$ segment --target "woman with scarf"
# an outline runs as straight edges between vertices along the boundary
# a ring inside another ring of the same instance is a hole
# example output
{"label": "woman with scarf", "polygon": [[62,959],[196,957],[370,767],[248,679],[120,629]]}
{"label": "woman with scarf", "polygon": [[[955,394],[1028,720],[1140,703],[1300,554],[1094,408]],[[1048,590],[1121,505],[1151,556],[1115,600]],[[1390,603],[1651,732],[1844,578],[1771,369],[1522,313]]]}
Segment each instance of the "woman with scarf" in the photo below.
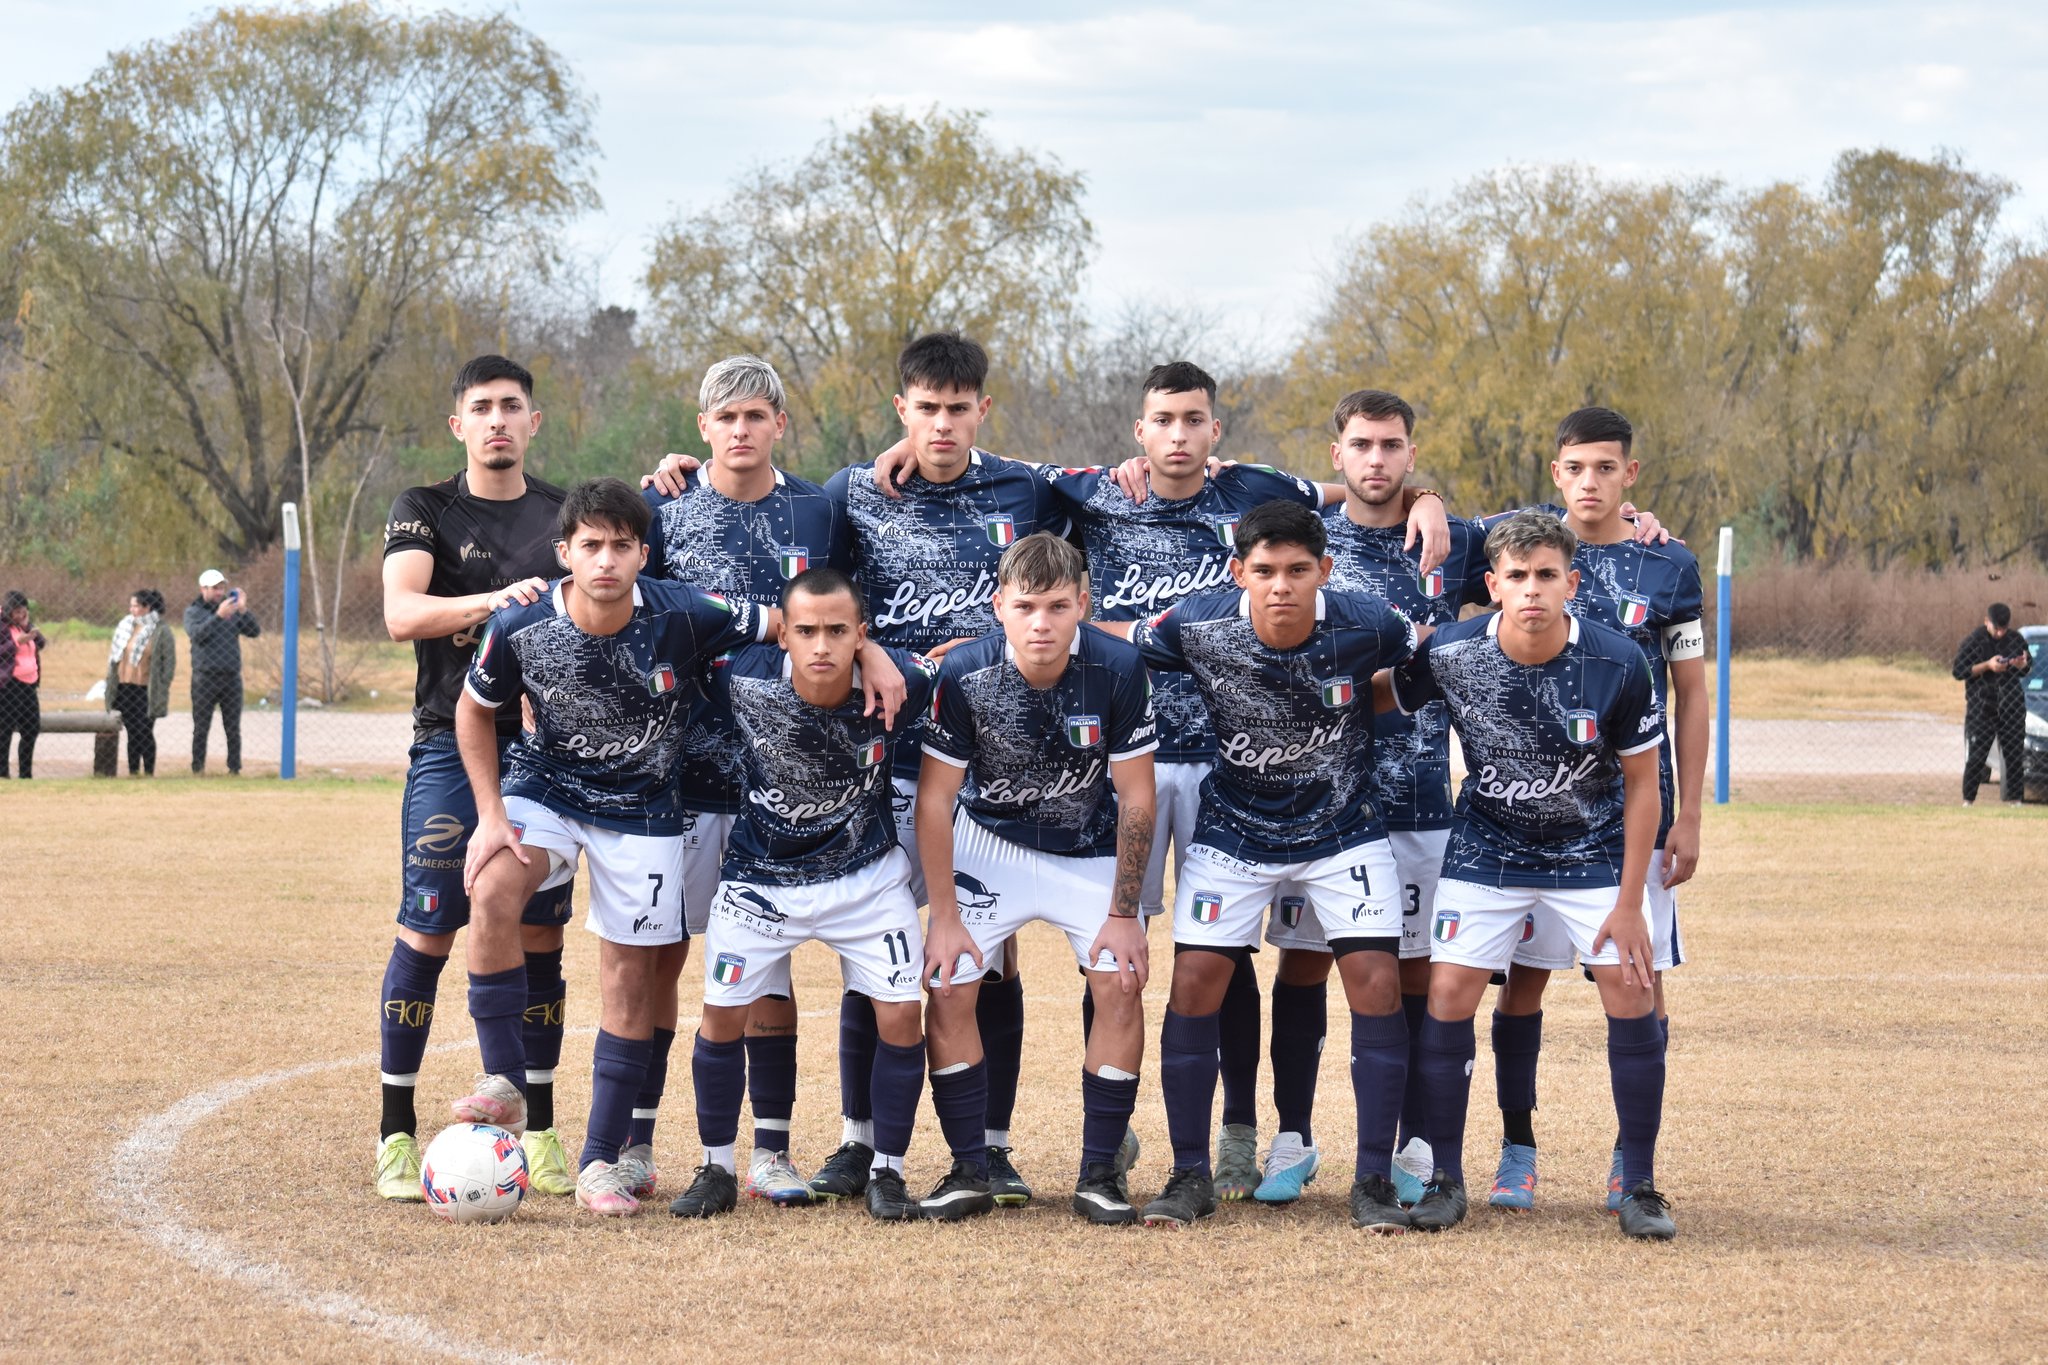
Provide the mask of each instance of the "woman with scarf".
{"label": "woman with scarf", "polygon": [[175,672],[174,634],[163,626],[164,599],[159,591],[145,587],[131,597],[128,616],[116,627],[109,657],[106,696],[111,708],[119,712],[128,735],[128,765],[131,776],[140,773],[153,775],[156,757],[154,722],[167,714],[170,688]]}

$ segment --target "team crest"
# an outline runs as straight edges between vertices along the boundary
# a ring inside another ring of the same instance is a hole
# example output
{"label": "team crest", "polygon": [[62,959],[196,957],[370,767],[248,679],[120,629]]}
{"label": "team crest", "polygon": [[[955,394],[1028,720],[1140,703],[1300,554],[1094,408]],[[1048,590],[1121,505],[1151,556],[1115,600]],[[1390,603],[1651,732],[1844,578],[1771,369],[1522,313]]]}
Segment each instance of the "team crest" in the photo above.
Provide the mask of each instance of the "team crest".
{"label": "team crest", "polygon": [[1533,940],[1535,933],[1535,926],[1533,913],[1526,915],[1520,938],[1520,942],[1525,944]]}
{"label": "team crest", "polygon": [[1350,705],[1354,696],[1353,679],[1347,675],[1325,681],[1322,685],[1322,699],[1327,708],[1340,708]]}
{"label": "team crest", "polygon": [[1444,591],[1444,575],[1439,566],[1419,575],[1420,590],[1425,597],[1434,598],[1442,596]]}
{"label": "team crest", "polygon": [[1195,922],[1202,924],[1213,924],[1221,918],[1222,898],[1218,894],[1211,892],[1196,892],[1193,897],[1192,916]]}
{"label": "team crest", "polygon": [[885,741],[878,737],[863,744],[857,752],[858,767],[869,768],[882,762],[885,752]]}
{"label": "team crest", "polygon": [[660,696],[673,690],[676,686],[676,679],[673,667],[668,664],[661,664],[651,671],[646,682],[647,689],[651,695]]}
{"label": "team crest", "polygon": [[1441,910],[1436,913],[1433,929],[1433,936],[1437,942],[1450,943],[1457,936],[1460,920],[1460,912],[1453,910],[1447,911]]}
{"label": "team crest", "polygon": [[432,915],[437,912],[439,901],[438,893],[429,891],[421,891],[414,897],[414,908],[417,913],[423,915]]}
{"label": "team crest", "polygon": [[1641,626],[1648,620],[1649,606],[1647,599],[1630,596],[1622,596],[1617,605],[1617,614],[1620,625],[1625,628],[1633,628]]}
{"label": "team crest", "polygon": [[1299,928],[1305,908],[1305,896],[1286,896],[1281,898],[1278,905],[1280,923],[1286,928],[1291,929]]}
{"label": "team crest", "polygon": [[1576,745],[1587,746],[1596,742],[1599,736],[1597,714],[1590,710],[1574,709],[1564,713],[1569,739]]}
{"label": "team crest", "polygon": [[989,514],[984,520],[985,532],[989,541],[997,547],[1006,547],[1012,544],[1016,538],[1014,519],[1010,514]]}
{"label": "team crest", "polygon": [[1211,522],[1219,543],[1224,547],[1234,549],[1239,519],[1235,515],[1227,518],[1217,518]]}
{"label": "team crest", "polygon": [[745,960],[743,956],[731,953],[720,953],[716,959],[713,970],[714,978],[719,984],[729,986],[738,984],[744,975]]}
{"label": "team crest", "polygon": [[1072,747],[1083,749],[1089,748],[1101,742],[1102,728],[1099,716],[1091,715],[1074,715],[1066,717],[1066,730],[1068,741]]}
{"label": "team crest", "polygon": [[806,547],[795,546],[791,547],[778,547],[781,574],[786,579],[791,579],[806,571],[810,566]]}

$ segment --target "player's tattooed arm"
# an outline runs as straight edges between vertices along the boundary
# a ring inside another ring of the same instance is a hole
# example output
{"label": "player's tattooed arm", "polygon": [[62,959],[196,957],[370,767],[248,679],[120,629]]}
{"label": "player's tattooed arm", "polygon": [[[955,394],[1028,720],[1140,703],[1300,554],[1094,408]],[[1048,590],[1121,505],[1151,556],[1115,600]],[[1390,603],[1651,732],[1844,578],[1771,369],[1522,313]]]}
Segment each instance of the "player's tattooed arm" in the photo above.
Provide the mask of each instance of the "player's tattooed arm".
{"label": "player's tattooed arm", "polygon": [[1132,804],[1120,807],[1117,834],[1117,867],[1109,915],[1118,918],[1133,918],[1138,915],[1144,877],[1150,859],[1156,825],[1155,812]]}

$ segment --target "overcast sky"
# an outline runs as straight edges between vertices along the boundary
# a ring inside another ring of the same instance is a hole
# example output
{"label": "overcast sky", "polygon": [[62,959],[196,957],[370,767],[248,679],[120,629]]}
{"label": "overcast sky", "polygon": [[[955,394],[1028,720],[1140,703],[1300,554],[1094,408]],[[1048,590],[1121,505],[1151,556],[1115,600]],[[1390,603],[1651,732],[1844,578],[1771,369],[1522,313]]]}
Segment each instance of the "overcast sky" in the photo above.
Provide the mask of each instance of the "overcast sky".
{"label": "overcast sky", "polygon": [[[661,0],[526,0],[513,14],[570,59],[597,100],[604,210],[578,226],[576,243],[599,258],[603,293],[633,303],[650,233],[678,210],[714,204],[742,170],[803,155],[836,119],[874,103],[982,108],[995,138],[1040,150],[1085,173],[1100,249],[1088,289],[1099,312],[1138,296],[1205,305],[1269,344],[1290,334],[1310,309],[1341,238],[1478,173],[1510,163],[1582,162],[1613,176],[1715,175],[1747,185],[1785,178],[1817,185],[1840,150],[1882,145],[1920,156],[1945,147],[2020,187],[2006,225],[2035,233],[2048,210],[2048,7],[2019,4],[1559,4],[1543,7],[1483,3],[1295,4],[1285,7],[1186,3],[1157,8],[1114,3],[1015,5],[698,4]],[[81,81],[109,50],[167,34],[200,8],[163,0],[0,0],[8,60],[0,71],[0,108],[32,89]]]}

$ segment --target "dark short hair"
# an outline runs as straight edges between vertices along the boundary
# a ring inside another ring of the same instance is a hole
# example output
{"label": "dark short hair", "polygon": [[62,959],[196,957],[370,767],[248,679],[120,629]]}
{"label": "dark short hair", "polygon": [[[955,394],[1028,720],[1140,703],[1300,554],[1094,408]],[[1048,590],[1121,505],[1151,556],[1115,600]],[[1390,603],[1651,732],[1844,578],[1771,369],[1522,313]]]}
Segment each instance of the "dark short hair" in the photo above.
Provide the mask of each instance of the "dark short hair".
{"label": "dark short hair", "polygon": [[1085,596],[1087,588],[1087,564],[1083,553],[1068,541],[1049,532],[1037,532],[1023,538],[1005,550],[998,563],[998,582],[1000,587],[1029,593],[1050,591],[1068,584],[1077,585]]}
{"label": "dark short hair", "polygon": [[1213,377],[1197,365],[1186,361],[1175,361],[1153,367],[1146,375],[1141,396],[1155,391],[1170,394],[1200,391],[1205,394],[1213,410],[1217,395],[1217,384]]}
{"label": "dark short hair", "polygon": [[1630,454],[1633,438],[1633,425],[1620,413],[1605,407],[1591,406],[1576,410],[1560,421],[1555,435],[1558,449],[1568,446],[1610,442],[1618,443],[1624,456]]}
{"label": "dark short hair", "polygon": [[1993,625],[2000,629],[2005,629],[2010,626],[2011,618],[2011,610],[2008,604],[2002,603],[1993,603],[1987,608],[1986,619]]}
{"label": "dark short hair", "polygon": [[451,387],[453,400],[459,405],[469,389],[508,378],[518,383],[530,403],[533,397],[533,377],[528,370],[502,355],[486,354],[471,359],[458,372]]}
{"label": "dark short hair", "polygon": [[906,393],[915,385],[935,391],[962,389],[979,394],[984,388],[989,368],[988,352],[978,343],[955,331],[942,331],[919,337],[904,348],[899,357],[899,393]]}
{"label": "dark short hair", "polygon": [[1512,555],[1518,559],[1526,559],[1531,552],[1543,548],[1553,548],[1560,551],[1567,567],[1571,566],[1578,544],[1577,536],[1560,517],[1534,509],[1525,509],[1498,522],[1487,535],[1484,548],[1489,565],[1496,566],[1503,555]]}
{"label": "dark short hair", "polygon": [[1328,544],[1324,523],[1318,515],[1298,503],[1276,499],[1260,504],[1239,520],[1235,534],[1234,551],[1237,558],[1244,559],[1261,544],[1302,546],[1320,560]]}
{"label": "dark short hair", "polygon": [[147,610],[162,612],[165,608],[165,601],[160,591],[149,587],[138,589],[132,596]]}
{"label": "dark short hair", "polygon": [[867,618],[864,601],[852,578],[841,569],[821,565],[806,569],[785,582],[780,595],[780,605],[784,613],[788,611],[791,601],[798,593],[815,597],[824,597],[842,593],[852,598],[856,606],[858,619],[865,623]]}
{"label": "dark short hair", "polygon": [[19,590],[11,590],[5,595],[4,602],[0,602],[0,615],[10,615],[18,609],[29,606],[29,600],[25,593]]}
{"label": "dark short hair", "polygon": [[556,540],[563,542],[569,541],[580,524],[625,530],[645,542],[651,519],[651,510],[638,490],[616,477],[600,477],[582,481],[573,487],[566,496],[558,519]]}
{"label": "dark short hair", "polygon": [[1406,434],[1412,437],[1416,416],[1411,405],[1398,396],[1388,391],[1373,389],[1359,389],[1346,394],[1338,401],[1333,412],[1333,427],[1339,438],[1353,418],[1362,416],[1372,420],[1382,420],[1399,416]]}

